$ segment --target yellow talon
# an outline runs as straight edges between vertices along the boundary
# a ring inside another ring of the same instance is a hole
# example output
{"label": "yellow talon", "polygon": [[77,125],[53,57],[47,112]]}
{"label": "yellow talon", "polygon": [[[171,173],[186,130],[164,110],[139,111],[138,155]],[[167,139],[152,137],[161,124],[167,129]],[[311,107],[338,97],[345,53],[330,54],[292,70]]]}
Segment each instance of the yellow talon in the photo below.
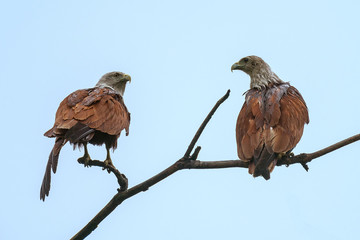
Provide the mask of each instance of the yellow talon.
{"label": "yellow talon", "polygon": [[84,165],[84,167],[89,167],[89,163],[91,160],[89,153],[88,155],[87,145],[85,142],[84,147],[84,156],[79,158],[78,157],[78,162],[81,163],[85,164]]}

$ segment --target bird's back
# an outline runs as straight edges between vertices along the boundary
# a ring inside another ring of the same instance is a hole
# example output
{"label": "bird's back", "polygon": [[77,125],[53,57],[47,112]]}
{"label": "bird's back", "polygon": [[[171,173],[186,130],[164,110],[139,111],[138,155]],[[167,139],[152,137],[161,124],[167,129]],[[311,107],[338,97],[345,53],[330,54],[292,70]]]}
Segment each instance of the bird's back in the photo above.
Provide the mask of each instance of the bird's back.
{"label": "bird's back", "polygon": [[124,128],[128,135],[130,120],[130,114],[125,105],[121,96],[114,91],[108,88],[97,88],[84,89],[78,90],[72,93],[63,100],[60,104],[56,114],[54,126],[43,135],[50,137],[63,137],[71,135],[67,132],[80,124],[84,125],[91,129],[101,132],[105,134],[114,135],[118,136]]}

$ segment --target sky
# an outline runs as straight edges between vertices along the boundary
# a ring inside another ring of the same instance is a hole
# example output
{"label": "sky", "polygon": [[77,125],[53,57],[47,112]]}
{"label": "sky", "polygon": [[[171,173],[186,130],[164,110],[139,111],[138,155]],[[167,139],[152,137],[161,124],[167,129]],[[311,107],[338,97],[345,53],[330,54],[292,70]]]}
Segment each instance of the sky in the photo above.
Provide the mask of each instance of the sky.
{"label": "sky", "polygon": [[[288,81],[300,91],[309,108],[310,122],[293,153],[310,153],[360,132],[359,119],[360,58],[359,1],[353,1],[186,1],[66,1],[3,1],[0,5],[0,52],[2,105],[0,123],[2,127],[0,182],[2,193],[0,200],[0,239],[69,239],[94,217],[116,193],[117,183],[115,177],[97,167],[85,168],[76,161],[84,153],[67,145],[61,151],[57,173],[53,176],[50,194],[44,203],[39,200],[39,191],[49,153],[55,140],[44,137],[43,133],[52,127],[57,107],[61,100],[77,89],[93,87],[102,75],[111,71],[121,71],[133,77],[125,92],[124,100],[132,116],[129,136],[121,135],[118,142],[118,148],[112,155],[115,166],[128,177],[130,187],[153,176],[181,158],[200,124],[218,99],[231,89],[231,95],[216,112],[197,143],[202,147],[198,160],[237,160],[235,137],[235,122],[244,100],[243,93],[249,89],[249,76],[239,71],[231,73],[230,68],[233,63],[248,55],[261,56],[282,80]],[[310,169],[307,173],[300,164],[275,168],[269,181],[250,176],[245,169],[183,170],[172,175],[149,189],[123,202],[87,239],[278,239],[357,239],[359,235],[360,209],[359,169],[358,152],[360,146],[358,142],[314,160],[309,165]],[[89,150],[93,159],[104,160],[106,155],[105,147],[90,146]]]}

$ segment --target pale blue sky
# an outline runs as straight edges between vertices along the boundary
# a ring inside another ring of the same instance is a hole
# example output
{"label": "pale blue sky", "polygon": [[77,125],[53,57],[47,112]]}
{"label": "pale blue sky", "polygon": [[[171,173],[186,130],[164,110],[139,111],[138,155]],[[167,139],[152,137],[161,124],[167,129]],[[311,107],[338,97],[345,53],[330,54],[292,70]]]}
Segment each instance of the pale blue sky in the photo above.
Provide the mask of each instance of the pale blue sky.
{"label": "pale blue sky", "polygon": [[[263,58],[284,81],[290,81],[302,94],[309,108],[310,124],[305,127],[304,135],[294,152],[312,152],[360,132],[359,122],[360,54],[360,5],[358,1],[182,1],[9,1],[0,3],[1,36],[0,52],[2,103],[0,123],[2,127],[1,150],[2,157],[0,175],[2,193],[0,208],[0,239],[68,239],[80,230],[116,193],[117,183],[114,177],[96,168],[85,169],[75,161],[82,153],[68,145],[61,152],[57,174],[53,176],[50,196],[43,202],[39,200],[39,191],[49,153],[55,141],[42,136],[44,132],[52,127],[56,110],[61,100],[74,90],[92,87],[104,73],[116,70],[132,75],[132,83],[127,87],[124,98],[132,117],[129,137],[120,137],[117,151],[113,155],[114,164],[128,177],[130,186],[137,184],[159,172],[181,157],[198,127],[214,104],[228,89],[232,90],[230,97],[219,109],[197,143],[202,146],[199,160],[237,159],[235,140],[235,121],[244,99],[242,95],[249,87],[249,77],[241,72],[230,73],[231,64],[248,55],[257,55]],[[243,169],[201,170],[186,170],[176,173],[143,193],[125,201],[87,239],[324,239],[357,239],[360,231],[359,142],[322,157],[309,164],[310,171],[306,173],[300,165],[276,168],[269,181],[259,178],[254,179]],[[105,159],[105,147],[90,147],[90,154],[95,159]]]}

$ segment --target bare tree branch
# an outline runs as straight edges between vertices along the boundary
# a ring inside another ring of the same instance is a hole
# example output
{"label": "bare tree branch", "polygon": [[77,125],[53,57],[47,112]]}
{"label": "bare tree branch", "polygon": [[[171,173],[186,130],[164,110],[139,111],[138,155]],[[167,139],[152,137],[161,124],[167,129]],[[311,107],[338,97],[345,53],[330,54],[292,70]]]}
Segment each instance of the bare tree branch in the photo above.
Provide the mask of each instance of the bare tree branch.
{"label": "bare tree branch", "polygon": [[172,165],[158,174],[147,180],[125,191],[118,192],[102,210],[82,229],[72,238],[72,240],[83,239],[89,235],[92,231],[96,229],[99,223],[105,218],[119,205],[126,199],[142,191],[146,191],[149,187],[155,184],[179,170],[182,169],[183,165],[182,162],[196,159],[202,147],[197,147],[191,157],[189,157],[194,147],[202,132],[219,106],[229,97],[230,91],[229,89],[224,96],[220,99],[218,101],[200,126],[188,147],[183,157]]}
{"label": "bare tree branch", "polygon": [[309,154],[303,153],[296,156],[284,158],[280,161],[279,160],[277,165],[288,165],[296,163],[305,164],[310,162],[314,159],[336,150],[350,144],[359,140],[360,140],[360,134],[357,134],[353,136],[334,144],[328,147],[322,149],[313,153],[307,153]]}
{"label": "bare tree branch", "polygon": [[[298,163],[301,164],[306,164],[310,162],[314,159],[336,150],[352,143],[360,140],[360,133],[353,136],[318,151],[311,153],[302,153],[295,156],[286,156],[281,159],[277,162],[277,166],[285,165],[287,166]],[[241,168],[248,168],[248,163],[240,160],[228,160],[210,161],[206,161],[194,160],[196,161],[191,161],[183,163],[182,169],[208,169],[231,168],[238,167]]]}
{"label": "bare tree branch", "polygon": [[[139,193],[147,190],[152,186],[176,172],[183,169],[202,169],[238,167],[243,168],[248,168],[248,163],[240,160],[205,161],[200,161],[196,159],[201,149],[200,145],[197,147],[191,156],[190,155],[194,147],[202,132],[219,106],[227,99],[230,93],[229,89],[226,94],[218,101],[203,122],[189,145],[183,157],[161,172],[145,181],[133,187],[123,191],[119,191],[99,213],[82,229],[71,239],[74,240],[83,239],[93,232],[101,222],[119,205],[125,200]],[[306,162],[307,163],[316,158],[354,142],[360,140],[360,133],[335,144],[313,153],[304,153],[294,156],[285,156],[278,161],[277,165],[289,165],[299,163],[303,165],[306,170],[307,168]],[[116,175],[114,170],[109,169]],[[98,164],[96,159],[94,163]],[[119,182],[120,186],[123,185]]]}
{"label": "bare tree branch", "polygon": [[[128,186],[128,180],[124,174],[120,173],[118,169],[111,165],[106,165],[103,161],[95,160],[90,160],[87,162],[87,166],[94,166],[101,167],[104,169],[102,170],[107,169],[109,173],[112,172],[115,176],[116,177],[120,187],[118,190],[119,191],[123,191],[127,190]],[[79,158],[78,161],[80,164],[84,164],[84,162],[81,157],[79,161]]]}
{"label": "bare tree branch", "polygon": [[187,159],[189,158],[190,154],[199,138],[207,124],[210,120],[212,116],[221,104],[228,98],[230,93],[230,88],[225,95],[220,99],[217,102],[213,108],[209,113],[197,131],[190,144],[189,145],[187,150],[184,155],[184,158]]}

